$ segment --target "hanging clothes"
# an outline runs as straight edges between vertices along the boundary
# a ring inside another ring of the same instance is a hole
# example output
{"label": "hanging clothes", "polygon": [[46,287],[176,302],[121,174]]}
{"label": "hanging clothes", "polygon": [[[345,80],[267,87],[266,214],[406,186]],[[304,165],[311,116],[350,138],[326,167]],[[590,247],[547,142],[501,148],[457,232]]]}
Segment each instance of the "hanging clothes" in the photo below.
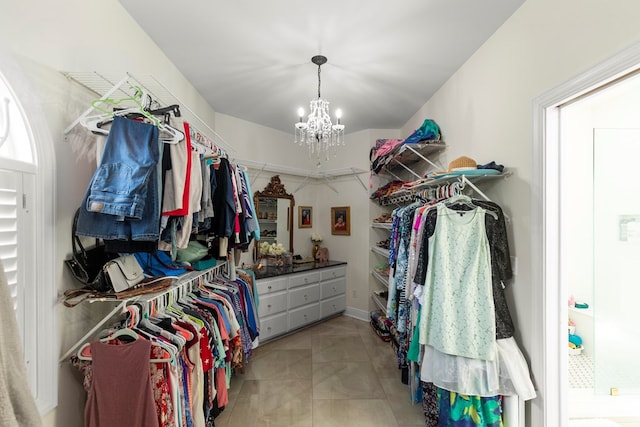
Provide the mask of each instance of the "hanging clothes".
{"label": "hanging clothes", "polygon": [[[133,344],[116,338],[90,343],[91,360],[80,358],[81,352],[73,356],[72,361],[84,375],[83,383],[88,397],[86,411],[93,425],[102,421],[103,408],[124,403],[101,399],[104,387],[103,377],[110,377],[116,382],[106,384],[115,389],[134,387],[139,399],[131,401],[143,412],[144,421],[126,422],[118,419],[116,425],[157,425],[161,427],[214,426],[214,419],[223,411],[229,400],[230,379],[234,372],[242,371],[252,353],[253,343],[260,333],[253,287],[239,278],[233,281],[220,276],[204,279],[201,275],[188,294],[183,295],[161,311],[153,311],[133,324],[128,322],[115,327],[113,336],[118,336],[121,327],[134,328],[130,331],[139,337]],[[153,339],[154,345],[136,353],[135,360],[130,361],[120,348],[136,348],[138,342],[150,344]],[[138,387],[143,382],[149,386],[151,401],[139,402],[145,394]],[[114,373],[123,362],[134,367],[121,375]],[[157,353],[166,351],[169,358],[157,363],[165,355]],[[104,352],[113,363],[105,362]],[[128,413],[127,406],[122,406],[124,414]],[[152,412],[155,423],[149,421]]]}
{"label": "hanging clothes", "polygon": [[464,395],[438,388],[437,390],[438,408],[438,427],[502,427],[502,400],[500,396],[485,397],[471,396]]}
{"label": "hanging clothes", "polygon": [[159,236],[160,202],[159,173],[163,142],[158,139],[158,128],[154,125],[115,116],[109,133],[99,167],[95,172],[87,189],[80,208],[76,233],[79,235],[104,239],[109,252],[130,252],[155,251]]}
{"label": "hanging clothes", "polygon": [[389,261],[389,297],[387,312],[396,327],[394,339],[403,382],[408,381],[412,391],[412,399],[421,399],[428,426],[467,426],[467,420],[457,418],[457,406],[444,408],[444,402],[438,396],[445,392],[455,401],[469,397],[475,402],[467,411],[483,410],[481,400],[494,401],[501,396],[517,395],[525,401],[536,396],[526,362],[513,337],[514,329],[504,292],[505,285],[512,276],[504,215],[500,207],[493,202],[470,199],[468,203],[446,205],[442,202],[422,202],[398,208],[393,211]]}
{"label": "hanging clothes", "polygon": [[125,345],[115,346],[98,341],[91,343],[91,352],[93,360],[93,379],[85,408],[85,427],[114,425],[132,425],[148,427],[157,427],[158,423],[150,377],[149,359],[151,343],[145,340],[137,340]]}
{"label": "hanging clothes", "polygon": [[438,220],[433,236],[429,240],[429,268],[424,287],[420,328],[420,341],[448,354],[487,360],[494,360],[496,354],[495,341],[495,317],[491,281],[490,253],[484,225],[485,210],[481,208],[471,211],[453,211],[440,203],[437,207]]}

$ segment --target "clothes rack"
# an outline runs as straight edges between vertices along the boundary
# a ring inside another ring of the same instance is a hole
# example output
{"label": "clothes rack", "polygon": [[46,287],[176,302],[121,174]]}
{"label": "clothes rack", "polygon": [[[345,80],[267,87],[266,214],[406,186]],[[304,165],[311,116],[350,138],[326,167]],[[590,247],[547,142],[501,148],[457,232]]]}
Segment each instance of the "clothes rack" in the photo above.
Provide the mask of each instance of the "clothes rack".
{"label": "clothes rack", "polygon": [[235,266],[227,261],[224,261],[208,270],[190,272],[183,275],[173,284],[167,289],[163,291],[155,293],[142,295],[122,300],[118,300],[114,298],[92,298],[85,300],[90,303],[101,302],[119,302],[119,304],[115,307],[106,315],[89,331],[72,346],[59,358],[59,362],[67,361],[72,354],[83,344],[97,332],[101,327],[116,315],[126,313],[126,307],[133,303],[138,303],[153,304],[161,306],[166,305],[166,297],[171,296],[183,295],[184,293],[193,289],[201,278],[208,279],[216,275],[223,274],[228,276],[235,275]]}
{"label": "clothes rack", "polygon": [[263,172],[267,172],[291,175],[305,178],[303,183],[292,192],[295,193],[304,187],[309,180],[314,180],[323,183],[331,188],[335,193],[339,192],[328,183],[330,178],[353,176],[358,181],[365,190],[368,191],[367,187],[358,175],[368,172],[367,171],[353,167],[314,172],[308,170],[267,163],[236,159],[237,164],[253,170],[258,171],[252,180],[252,185]]}
{"label": "clothes rack", "polygon": [[[195,142],[201,149],[209,154],[221,150],[228,154],[236,152],[230,145],[185,104],[152,75],[143,77],[127,73],[119,79],[103,74],[95,72],[62,72],[66,77],[100,96],[99,100],[105,100],[120,92],[125,97],[133,97],[136,88],[141,88],[157,103],[163,106],[179,105],[182,110],[186,110],[185,120],[197,130],[198,134],[202,136],[200,140]],[[64,131],[65,136],[88,115],[95,111],[95,107],[92,105],[73,121]],[[208,141],[206,144],[201,141]]]}

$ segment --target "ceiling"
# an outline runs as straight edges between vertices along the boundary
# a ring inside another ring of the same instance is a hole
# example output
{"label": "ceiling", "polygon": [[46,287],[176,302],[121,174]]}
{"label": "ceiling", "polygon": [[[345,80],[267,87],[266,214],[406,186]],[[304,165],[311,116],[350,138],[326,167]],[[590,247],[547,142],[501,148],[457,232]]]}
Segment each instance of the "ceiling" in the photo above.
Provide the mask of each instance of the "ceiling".
{"label": "ceiling", "polygon": [[294,0],[240,0],[236,1],[196,0],[184,3],[166,0],[120,0],[122,5],[217,112],[243,119],[292,134],[299,106],[309,110],[309,101],[317,96],[318,68],[311,61],[312,55],[323,54],[329,59],[321,68],[321,93],[330,103],[332,113],[339,107],[342,111],[346,133],[367,129],[400,129],[432,95],[503,23],[526,0],[404,0],[393,2],[386,0],[325,0],[321,2]]}

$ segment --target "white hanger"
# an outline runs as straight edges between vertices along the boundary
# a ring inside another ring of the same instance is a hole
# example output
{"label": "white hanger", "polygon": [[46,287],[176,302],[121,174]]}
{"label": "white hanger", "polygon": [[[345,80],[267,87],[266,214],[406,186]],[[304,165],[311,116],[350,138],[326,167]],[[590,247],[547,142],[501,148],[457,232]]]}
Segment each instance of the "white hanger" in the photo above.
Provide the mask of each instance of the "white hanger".
{"label": "white hanger", "polygon": [[[80,119],[80,123],[91,132],[106,135],[108,135],[109,131],[100,127],[101,124],[116,116],[125,116],[132,113],[136,113],[142,115],[153,124],[156,125],[163,134],[159,138],[165,143],[172,144],[176,144],[185,138],[184,132],[160,121],[160,120],[148,111],[141,103],[142,99],[147,99],[151,100],[151,96],[138,87],[135,87],[136,91],[134,97],[123,98],[116,100],[110,98],[94,100],[91,104],[95,110],[103,113],[96,115],[85,116]],[[114,105],[118,105],[125,102],[133,102],[136,106],[113,111],[108,111],[100,105],[104,103]]]}
{"label": "white hanger", "polygon": [[[107,342],[113,339],[126,336],[132,338],[136,340],[140,338],[140,335],[133,330],[128,328],[123,328],[117,330],[113,333],[104,338],[100,339],[100,342]],[[77,355],[78,359],[83,360],[91,361],[92,360],[90,348],[90,343],[87,343],[78,350]],[[168,354],[169,357],[160,359],[150,359],[150,363],[166,363],[171,361],[171,354]],[[158,345],[157,343],[151,342],[152,345]]]}

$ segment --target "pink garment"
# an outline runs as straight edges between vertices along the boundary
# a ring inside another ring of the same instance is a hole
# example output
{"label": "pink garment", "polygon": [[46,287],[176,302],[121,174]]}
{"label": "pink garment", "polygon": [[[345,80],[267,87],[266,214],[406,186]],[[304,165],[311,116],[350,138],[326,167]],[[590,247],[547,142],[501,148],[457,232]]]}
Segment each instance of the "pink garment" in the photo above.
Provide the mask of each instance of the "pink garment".
{"label": "pink garment", "polygon": [[224,407],[229,403],[228,392],[226,382],[226,375],[225,368],[221,367],[220,368],[216,368],[215,373],[216,379],[215,377],[217,396],[217,400],[218,408]]}
{"label": "pink garment", "polygon": [[375,158],[380,157],[385,155],[389,153],[397,146],[403,143],[405,139],[387,139],[384,144],[375,151]]}
{"label": "pink garment", "polygon": [[119,426],[158,427],[158,421],[150,378],[150,358],[151,342],[140,339],[124,345],[111,345],[98,341],[90,343],[93,365],[93,379],[85,407],[85,427],[106,427]]}

